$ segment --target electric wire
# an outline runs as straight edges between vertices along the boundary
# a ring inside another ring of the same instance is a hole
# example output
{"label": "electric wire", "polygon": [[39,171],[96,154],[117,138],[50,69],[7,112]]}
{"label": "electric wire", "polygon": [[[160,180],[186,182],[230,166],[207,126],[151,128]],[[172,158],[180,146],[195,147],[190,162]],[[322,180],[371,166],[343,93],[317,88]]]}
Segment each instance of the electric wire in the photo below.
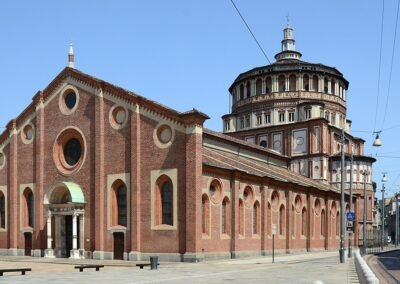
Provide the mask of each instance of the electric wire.
{"label": "electric wire", "polygon": [[389,99],[391,83],[392,75],[393,63],[394,59],[396,42],[397,34],[398,19],[399,15],[400,0],[398,0],[396,19],[395,25],[395,29],[393,42],[391,59],[391,63],[389,76],[389,80],[387,92],[386,101],[385,107],[383,120],[381,129],[383,129],[385,123],[387,112],[387,108]]}
{"label": "electric wire", "polygon": [[257,44],[264,56],[271,65],[271,62],[263,49],[255,36],[247,23],[244,18],[235,4],[233,0],[230,0],[230,1],[236,10],[239,15],[246,26],[248,30]]}
{"label": "electric wire", "polygon": [[380,47],[379,56],[378,75],[377,91],[376,106],[374,123],[374,133],[376,130],[376,124],[378,111],[379,107],[380,87],[381,71],[382,51],[383,36],[384,18],[384,9],[385,7],[384,2],[386,1],[382,0],[382,7],[381,22],[381,26]]}

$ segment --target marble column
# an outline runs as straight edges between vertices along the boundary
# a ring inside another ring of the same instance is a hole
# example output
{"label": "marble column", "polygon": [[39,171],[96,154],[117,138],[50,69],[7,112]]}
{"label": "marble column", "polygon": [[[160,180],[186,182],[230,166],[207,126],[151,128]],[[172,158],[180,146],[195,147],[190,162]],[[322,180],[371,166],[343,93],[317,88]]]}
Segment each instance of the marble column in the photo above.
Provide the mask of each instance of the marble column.
{"label": "marble column", "polygon": [[47,248],[45,251],[45,257],[48,258],[54,258],[54,251],[52,248],[52,224],[51,220],[52,218],[52,214],[50,210],[48,210],[47,219]]}
{"label": "marble column", "polygon": [[72,249],[70,254],[70,258],[77,259],[81,258],[80,255],[79,251],[77,248],[77,220],[78,214],[75,210],[73,213],[72,226],[72,235],[73,233],[72,240]]}
{"label": "marble column", "polygon": [[84,237],[84,214],[82,213],[79,217],[79,227],[80,231],[79,242],[79,248],[80,250],[84,250],[84,240],[85,242]]}

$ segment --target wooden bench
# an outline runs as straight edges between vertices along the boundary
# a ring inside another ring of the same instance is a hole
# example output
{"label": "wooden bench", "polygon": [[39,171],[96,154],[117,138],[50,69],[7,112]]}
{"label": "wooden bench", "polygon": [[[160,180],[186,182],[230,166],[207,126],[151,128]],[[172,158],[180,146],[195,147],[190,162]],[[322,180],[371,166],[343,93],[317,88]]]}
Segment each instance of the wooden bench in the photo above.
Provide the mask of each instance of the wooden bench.
{"label": "wooden bench", "polygon": [[[140,269],[143,269],[144,266],[149,266],[152,264],[148,263],[144,263],[140,264],[136,264],[137,267],[140,267]],[[160,265],[158,262],[157,265]]]}
{"label": "wooden bench", "polygon": [[21,275],[25,275],[26,270],[27,271],[31,271],[31,268],[14,268],[12,269],[0,269],[0,276],[3,276],[3,273],[8,272],[21,272]]}
{"label": "wooden bench", "polygon": [[83,272],[84,269],[89,268],[95,268],[97,272],[98,270],[99,272],[100,268],[104,268],[104,265],[87,264],[81,264],[83,265],[78,265],[73,268],[78,269],[79,269],[80,272]]}

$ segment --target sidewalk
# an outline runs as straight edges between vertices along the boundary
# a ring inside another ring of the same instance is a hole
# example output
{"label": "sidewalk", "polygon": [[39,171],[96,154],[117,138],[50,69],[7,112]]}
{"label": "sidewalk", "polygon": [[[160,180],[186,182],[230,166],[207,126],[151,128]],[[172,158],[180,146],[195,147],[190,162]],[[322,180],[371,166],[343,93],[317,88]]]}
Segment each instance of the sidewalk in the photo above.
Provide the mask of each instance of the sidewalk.
{"label": "sidewalk", "polygon": [[[52,259],[24,257],[0,257],[0,268],[23,267],[29,267],[33,269],[24,276],[13,274],[6,274],[0,279],[1,283],[94,283],[98,284],[105,283],[216,283],[232,282],[237,283],[314,283],[318,281],[325,283],[359,283],[355,270],[354,258],[347,259],[346,263],[339,263],[339,252],[314,252],[301,254],[281,255],[275,257],[275,263],[272,263],[272,256],[256,258],[210,261],[199,263],[183,263],[161,262],[158,270],[152,272],[147,266],[142,270],[134,265],[138,262],[122,261]],[[81,273],[72,267],[80,263],[101,263],[106,267],[97,272],[92,269]]]}

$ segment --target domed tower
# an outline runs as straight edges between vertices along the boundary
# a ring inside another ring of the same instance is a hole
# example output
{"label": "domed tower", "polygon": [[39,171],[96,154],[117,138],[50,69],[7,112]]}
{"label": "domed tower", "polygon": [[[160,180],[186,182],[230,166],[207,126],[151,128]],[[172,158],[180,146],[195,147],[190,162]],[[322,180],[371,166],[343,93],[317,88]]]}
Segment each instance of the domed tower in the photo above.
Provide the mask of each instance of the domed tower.
{"label": "domed tower", "polygon": [[[372,186],[371,177],[373,158],[364,156],[363,149],[364,140],[350,135],[351,121],[346,119],[346,100],[349,83],[336,68],[317,63],[311,63],[301,60],[302,54],[295,49],[295,43],[292,27],[288,24],[283,31],[284,35],[281,45],[281,51],[275,55],[276,62],[269,65],[255,68],[240,74],[229,88],[232,104],[230,113],[223,116],[223,133],[230,135],[269,149],[289,158],[288,168],[305,176],[340,186],[340,160],[341,128],[345,129],[345,151],[348,161],[351,151],[354,157],[353,178],[354,183],[362,182],[363,177],[360,173],[365,171],[369,173],[367,182]],[[349,181],[351,168],[347,167],[345,179]]]}

